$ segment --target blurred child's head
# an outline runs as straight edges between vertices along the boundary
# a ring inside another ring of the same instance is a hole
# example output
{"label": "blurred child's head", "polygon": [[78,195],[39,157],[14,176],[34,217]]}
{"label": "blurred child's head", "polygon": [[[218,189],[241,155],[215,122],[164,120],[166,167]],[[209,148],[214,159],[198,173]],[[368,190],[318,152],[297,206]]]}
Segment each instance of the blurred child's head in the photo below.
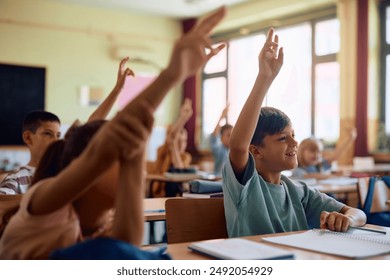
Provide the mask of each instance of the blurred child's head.
{"label": "blurred child's head", "polygon": [[223,145],[227,148],[229,148],[230,144],[230,138],[233,128],[233,126],[229,124],[225,124],[225,125],[221,127],[221,132],[220,130],[221,137],[221,141]]}
{"label": "blurred child's head", "polygon": [[250,150],[254,157],[257,163],[259,168],[265,170],[273,172],[279,172],[292,169],[297,166],[297,148],[298,144],[296,140],[293,128],[289,117],[285,113],[278,109],[270,107],[262,107],[257,125],[251,141]]}
{"label": "blurred child's head", "polygon": [[23,120],[22,131],[23,142],[27,145],[30,151],[32,159],[35,161],[39,161],[49,145],[53,142],[57,140],[61,137],[60,125],[60,121],[58,117],[54,114],[46,111],[41,110],[37,110],[28,113]]}
{"label": "blurred child's head", "polygon": [[299,145],[298,152],[298,165],[303,167],[310,166],[314,166],[320,163],[322,159],[323,146],[322,142],[319,139],[312,137],[311,138],[307,138],[301,141]]}

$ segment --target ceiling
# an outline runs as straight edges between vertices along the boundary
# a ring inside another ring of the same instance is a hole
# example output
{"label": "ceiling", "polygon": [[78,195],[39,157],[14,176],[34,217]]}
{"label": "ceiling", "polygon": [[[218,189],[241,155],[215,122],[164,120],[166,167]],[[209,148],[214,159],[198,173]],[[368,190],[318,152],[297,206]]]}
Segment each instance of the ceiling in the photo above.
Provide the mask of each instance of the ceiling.
{"label": "ceiling", "polygon": [[109,0],[111,1],[103,0],[50,0],[52,1],[97,7],[114,9],[127,10],[132,12],[143,13],[150,15],[162,16],[171,18],[180,19],[193,17],[197,17],[213,10],[223,5],[230,6],[244,2],[254,1],[252,0]]}

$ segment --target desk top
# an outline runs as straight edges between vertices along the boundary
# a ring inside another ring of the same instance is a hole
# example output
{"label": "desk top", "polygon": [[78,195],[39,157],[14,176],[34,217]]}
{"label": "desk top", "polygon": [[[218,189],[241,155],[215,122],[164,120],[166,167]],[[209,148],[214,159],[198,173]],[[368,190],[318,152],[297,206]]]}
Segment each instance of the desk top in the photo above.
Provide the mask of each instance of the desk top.
{"label": "desk top", "polygon": [[[299,232],[288,232],[284,233],[270,234],[251,236],[243,237],[243,238],[254,241],[263,243],[268,245],[277,247],[293,252],[296,260],[330,260],[345,259],[347,258],[312,251],[290,247],[288,246],[278,245],[262,241],[262,238],[267,237],[285,235],[294,234]],[[191,242],[185,242],[187,243],[168,244],[168,252],[173,259],[180,260],[202,260],[213,259],[213,258],[197,253],[191,251],[188,247]],[[387,255],[376,256],[368,259],[375,259],[390,260],[390,254],[385,254]],[[386,230],[390,232],[390,228],[372,225],[367,225],[364,227]]]}
{"label": "desk top", "polygon": [[144,207],[144,213],[145,221],[158,221],[165,220],[165,201],[170,198],[145,198],[143,203]]}
{"label": "desk top", "polygon": [[383,174],[389,174],[390,172],[390,164],[385,163],[383,164],[376,164],[372,166],[363,167],[359,167],[357,168],[352,165],[340,166],[338,167],[337,172],[340,172],[347,175],[350,173],[355,173],[353,172],[359,173],[363,173],[378,174],[376,173]]}
{"label": "desk top", "polygon": [[326,193],[332,193],[336,194],[341,193],[353,193],[357,191],[357,187],[356,184],[346,185],[342,185],[322,184],[320,185],[314,186],[313,188],[317,189],[321,192]]}

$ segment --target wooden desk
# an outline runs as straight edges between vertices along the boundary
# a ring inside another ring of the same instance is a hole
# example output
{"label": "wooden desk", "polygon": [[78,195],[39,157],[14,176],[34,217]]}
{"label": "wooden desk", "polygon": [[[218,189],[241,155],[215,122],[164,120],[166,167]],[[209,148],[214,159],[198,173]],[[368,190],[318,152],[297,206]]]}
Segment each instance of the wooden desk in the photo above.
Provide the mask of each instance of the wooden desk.
{"label": "wooden desk", "polygon": [[144,213],[145,221],[149,222],[152,221],[161,221],[165,220],[165,201],[169,198],[145,198],[143,202],[144,208]]}
{"label": "wooden desk", "polygon": [[[193,252],[188,249],[188,245],[192,242],[185,242],[187,243],[168,244],[168,252],[174,260],[207,260],[213,258],[197,253]],[[321,253],[316,252],[302,249],[299,249],[287,246],[272,244],[273,243],[264,242],[264,244],[281,248],[293,252],[295,256],[295,259],[302,260],[330,260],[347,259],[342,257]],[[262,238],[266,237],[284,235],[293,234],[298,232],[290,232],[286,233],[282,233],[261,235],[243,237],[243,238],[258,242],[263,242]],[[390,260],[390,253],[385,255],[377,256],[369,259]],[[373,225],[366,225],[366,227],[379,229],[386,230],[390,232],[390,228],[386,227],[382,227]]]}
{"label": "wooden desk", "polygon": [[161,174],[148,174],[145,176],[146,182],[146,193],[148,197],[152,197],[152,191],[151,186],[152,186],[154,182],[164,182],[187,183],[193,180],[200,179],[205,180],[209,180],[213,181],[222,179],[213,175],[207,176],[206,176],[202,174],[192,173],[185,174],[185,173],[181,174],[181,173],[177,176],[171,175],[169,176]]}
{"label": "wooden desk", "polygon": [[336,194],[345,193],[354,193],[357,191],[357,187],[356,184],[348,185],[334,185],[322,184],[324,185],[320,185],[313,187],[321,192],[326,193],[332,193]]}
{"label": "wooden desk", "polygon": [[338,167],[337,172],[341,172],[345,176],[349,176],[354,173],[360,173],[367,174],[367,176],[372,176],[377,175],[382,176],[386,175],[390,175],[390,164],[375,164],[375,165],[371,167],[361,168],[355,168],[353,165],[341,166]]}

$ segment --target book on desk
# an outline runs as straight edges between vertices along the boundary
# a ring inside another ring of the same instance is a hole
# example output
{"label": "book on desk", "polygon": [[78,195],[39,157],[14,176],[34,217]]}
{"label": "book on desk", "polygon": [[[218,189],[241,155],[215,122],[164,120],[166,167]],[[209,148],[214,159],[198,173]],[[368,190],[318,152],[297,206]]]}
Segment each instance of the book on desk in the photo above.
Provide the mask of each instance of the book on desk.
{"label": "book on desk", "polygon": [[314,229],[301,233],[272,237],[266,237],[261,240],[268,242],[275,244],[288,246],[334,255],[355,259],[363,259],[384,254],[390,253],[390,233],[386,232],[376,231],[364,228],[354,228],[349,230],[346,232],[337,232],[328,230]]}
{"label": "book on desk", "polygon": [[216,181],[198,180],[194,180],[189,182],[190,188],[189,187],[189,192],[184,192],[182,196],[184,197],[193,198],[210,198],[223,197],[222,185],[222,181]]}
{"label": "book on desk", "polygon": [[236,238],[231,238],[229,239],[218,239],[194,242],[189,245],[188,248],[193,251],[198,253],[207,255],[217,259],[232,260],[255,260],[266,259],[270,260],[281,259],[290,259],[294,258],[294,254],[292,252],[282,249],[263,244],[256,242],[244,239]]}
{"label": "book on desk", "polygon": [[218,198],[223,197],[223,192],[204,193],[199,193],[185,192],[181,195],[184,197],[191,198]]}

